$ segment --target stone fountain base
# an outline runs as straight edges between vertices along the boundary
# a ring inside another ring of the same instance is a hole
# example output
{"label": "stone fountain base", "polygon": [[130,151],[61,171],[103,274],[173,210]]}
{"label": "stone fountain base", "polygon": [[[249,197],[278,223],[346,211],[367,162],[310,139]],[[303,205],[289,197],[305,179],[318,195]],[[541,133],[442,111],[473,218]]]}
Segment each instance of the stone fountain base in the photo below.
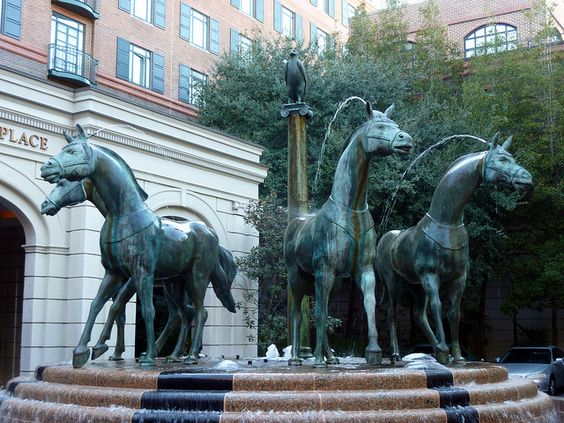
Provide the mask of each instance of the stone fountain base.
{"label": "stone fountain base", "polygon": [[15,378],[8,385],[9,394],[0,404],[0,423],[53,422],[146,422],[341,422],[432,423],[555,422],[556,417],[551,400],[547,395],[538,392],[535,383],[524,379],[508,379],[504,368],[489,363],[472,363],[416,369],[401,365],[385,365],[372,367],[352,361],[324,369],[315,369],[306,364],[300,367],[288,367],[285,362],[203,360],[197,367],[161,362],[151,370],[142,368],[132,360],[121,362],[93,362],[81,369],[74,369],[69,365],[39,366],[33,379]]}

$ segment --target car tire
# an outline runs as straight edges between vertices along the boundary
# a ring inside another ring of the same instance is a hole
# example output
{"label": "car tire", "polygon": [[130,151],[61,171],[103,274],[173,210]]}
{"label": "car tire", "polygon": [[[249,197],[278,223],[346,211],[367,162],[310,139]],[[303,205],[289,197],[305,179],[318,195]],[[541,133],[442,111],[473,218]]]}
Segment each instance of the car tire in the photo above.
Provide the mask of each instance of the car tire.
{"label": "car tire", "polygon": [[556,394],[556,387],[555,380],[554,376],[551,375],[549,379],[548,385],[548,389],[547,391],[548,395],[553,396],[557,395]]}

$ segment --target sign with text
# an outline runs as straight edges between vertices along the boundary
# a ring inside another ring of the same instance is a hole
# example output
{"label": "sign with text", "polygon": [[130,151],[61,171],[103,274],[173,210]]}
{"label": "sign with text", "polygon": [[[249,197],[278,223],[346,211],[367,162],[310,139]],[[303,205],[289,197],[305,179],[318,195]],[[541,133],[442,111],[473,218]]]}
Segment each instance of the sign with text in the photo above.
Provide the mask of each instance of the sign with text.
{"label": "sign with text", "polygon": [[14,128],[8,126],[0,125],[0,142],[8,142],[20,145],[26,147],[35,149],[46,150],[48,149],[48,141],[47,137],[42,136],[32,132]]}

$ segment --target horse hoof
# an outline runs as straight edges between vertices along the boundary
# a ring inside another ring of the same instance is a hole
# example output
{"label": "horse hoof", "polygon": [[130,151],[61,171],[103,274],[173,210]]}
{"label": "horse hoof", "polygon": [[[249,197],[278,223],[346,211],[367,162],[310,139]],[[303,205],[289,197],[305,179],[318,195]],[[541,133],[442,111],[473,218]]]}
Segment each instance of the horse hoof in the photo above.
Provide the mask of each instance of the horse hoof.
{"label": "horse hoof", "polygon": [[152,358],[150,358],[145,355],[145,357],[140,358],[139,362],[141,366],[153,366],[156,364],[154,359]]}
{"label": "horse hoof", "polygon": [[453,363],[465,363],[467,360],[462,356],[456,356],[458,357],[453,357]]}
{"label": "horse hoof", "polygon": [[326,368],[327,366],[327,364],[326,363],[322,361],[318,361],[316,360],[313,365],[314,368]]}
{"label": "horse hoof", "polygon": [[436,360],[441,364],[448,364],[449,360],[449,352],[447,351],[437,351],[435,355]]}
{"label": "horse hoof", "polygon": [[375,365],[383,363],[382,362],[382,352],[380,351],[368,351],[368,349],[365,353],[366,362],[371,365]]}
{"label": "horse hoof", "polygon": [[178,356],[172,355],[166,357],[165,362],[170,363],[176,363],[181,362],[181,360]]}
{"label": "horse hoof", "polygon": [[393,363],[402,362],[402,358],[400,354],[392,354],[392,356],[390,358],[391,363]]}
{"label": "horse hoof", "polygon": [[336,357],[331,357],[326,360],[326,364],[329,365],[336,365],[340,364],[340,360]]}
{"label": "horse hoof", "polygon": [[108,359],[110,361],[124,361],[124,359],[121,355],[121,353],[117,354],[118,353],[114,353],[114,354],[109,356]]}
{"label": "horse hoof", "polygon": [[184,359],[184,364],[191,365],[196,365],[198,362],[196,358],[192,357],[188,357]]}
{"label": "horse hoof", "polygon": [[73,367],[75,368],[79,368],[84,366],[87,362],[90,356],[90,352],[89,348],[87,348],[81,351],[76,349],[75,349],[73,353]]}
{"label": "horse hoof", "polygon": [[92,360],[94,360],[96,359],[105,353],[110,348],[105,344],[98,344],[92,348]]}
{"label": "horse hoof", "polygon": [[291,366],[300,366],[302,364],[302,360],[301,360],[298,358],[292,358],[288,360],[288,365]]}

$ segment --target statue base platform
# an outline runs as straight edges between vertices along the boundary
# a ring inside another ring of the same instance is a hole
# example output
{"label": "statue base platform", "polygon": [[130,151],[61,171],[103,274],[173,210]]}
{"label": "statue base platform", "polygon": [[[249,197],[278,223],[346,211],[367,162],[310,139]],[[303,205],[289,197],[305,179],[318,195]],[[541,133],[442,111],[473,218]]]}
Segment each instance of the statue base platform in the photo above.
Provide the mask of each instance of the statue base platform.
{"label": "statue base platform", "polygon": [[534,382],[524,379],[508,379],[506,369],[493,364],[473,362],[443,366],[410,365],[385,363],[379,366],[368,366],[359,359],[343,359],[340,364],[323,369],[313,368],[309,361],[298,367],[289,367],[285,361],[204,359],[197,365],[191,366],[159,360],[153,369],[142,368],[133,360],[118,362],[99,361],[90,363],[80,369],[73,369],[70,364],[41,366],[37,368],[34,378],[15,378],[8,385],[8,394],[0,398],[0,423],[49,422],[241,422],[328,422],[447,423],[462,422],[469,423],[518,422],[553,423],[557,421],[550,397],[538,391]]}

